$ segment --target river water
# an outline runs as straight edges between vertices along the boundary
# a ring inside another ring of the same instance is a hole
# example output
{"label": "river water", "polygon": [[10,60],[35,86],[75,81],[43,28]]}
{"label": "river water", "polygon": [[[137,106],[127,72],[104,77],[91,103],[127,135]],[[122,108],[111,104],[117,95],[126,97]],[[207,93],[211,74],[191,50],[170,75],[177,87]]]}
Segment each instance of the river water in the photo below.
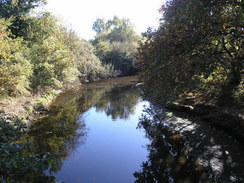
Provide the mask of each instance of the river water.
{"label": "river water", "polygon": [[243,145],[231,137],[210,127],[204,123],[184,114],[171,112],[153,105],[142,99],[138,87],[137,77],[124,77],[84,85],[62,93],[56,99],[50,106],[49,114],[32,125],[28,134],[28,140],[32,140],[35,151],[39,153],[49,152],[54,159],[53,164],[39,177],[39,182],[93,183],[173,183],[234,182],[244,182],[244,150]]}

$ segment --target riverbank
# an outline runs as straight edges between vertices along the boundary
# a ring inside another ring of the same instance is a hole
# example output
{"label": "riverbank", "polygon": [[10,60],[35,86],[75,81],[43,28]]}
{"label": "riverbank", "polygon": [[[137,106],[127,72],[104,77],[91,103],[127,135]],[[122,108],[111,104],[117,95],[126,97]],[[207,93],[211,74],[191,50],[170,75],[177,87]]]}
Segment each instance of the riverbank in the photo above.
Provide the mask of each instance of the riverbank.
{"label": "riverbank", "polygon": [[15,119],[19,119],[23,121],[21,122],[27,123],[33,120],[35,115],[35,117],[36,117],[45,113],[48,109],[49,104],[56,98],[58,94],[62,92],[62,90],[51,90],[47,92],[46,92],[41,95],[34,95],[26,96],[12,97],[6,98],[0,101],[0,118],[5,119],[11,121]]}
{"label": "riverbank", "polygon": [[205,122],[216,128],[224,131],[229,134],[233,136],[243,143],[244,143],[244,109],[236,107],[229,108],[225,107],[219,107],[211,105],[205,105],[201,104],[195,105],[185,105],[177,103],[171,103],[166,106],[166,108],[170,110],[183,112],[194,117],[198,117],[200,120]]}
{"label": "riverbank", "polygon": [[[104,182],[133,182],[133,174],[138,182],[156,182],[150,180],[158,180],[158,182],[169,182],[173,180],[177,182],[205,182],[230,183],[243,182],[244,173],[243,144],[236,140],[233,136],[215,128],[204,121],[197,115],[191,115],[187,112],[178,112],[182,107],[177,110],[170,110],[150,102],[142,100],[137,77],[122,77],[117,79],[101,80],[96,82],[84,84],[74,89],[68,90],[59,94],[49,107],[48,115],[33,123],[30,128],[26,129],[26,133],[19,135],[9,123],[4,124],[6,128],[1,128],[2,132],[11,140],[1,146],[10,146],[14,150],[26,142],[30,142],[26,148],[34,150],[26,156],[26,149],[17,150],[10,154],[3,152],[4,161],[0,169],[5,180],[25,180],[25,182],[38,182],[41,176],[46,183],[51,178],[57,182],[63,181],[72,182],[79,180],[90,182],[94,175],[103,175],[96,180]],[[111,172],[115,175],[111,181],[105,178],[110,177]],[[19,136],[12,140],[13,132]],[[9,160],[14,158],[13,162],[9,167]],[[56,170],[46,175],[47,170]],[[20,162],[18,158],[26,158]],[[100,162],[101,166],[93,166]],[[98,174],[106,169],[106,173]],[[27,164],[29,169],[23,169]],[[121,179],[121,175],[128,180]],[[17,161],[19,166],[14,166]],[[79,171],[74,171],[78,166]],[[89,169],[86,165],[92,165]],[[193,108],[191,105],[186,108]],[[141,155],[141,159],[137,158]],[[34,155],[35,159],[31,159]]]}
{"label": "riverbank", "polygon": [[[48,112],[48,108],[49,106],[52,102],[59,94],[72,89],[81,87],[82,85],[83,84],[98,84],[105,81],[108,81],[108,83],[115,84],[113,79],[109,79],[102,79],[95,81],[87,83],[80,83],[78,80],[72,85],[67,85],[61,89],[59,90],[50,90],[41,94],[37,95],[22,96],[16,97],[11,97],[3,99],[0,102],[0,119],[5,119],[11,121],[16,119],[20,119],[23,123],[28,123],[33,120],[44,115]],[[136,76],[118,77],[116,80],[116,85],[122,86],[131,83],[136,83],[139,79],[138,80],[138,75],[134,75]]]}
{"label": "riverbank", "polygon": [[[172,107],[165,108],[157,104],[151,104],[149,108],[146,110],[147,114],[141,119],[141,124],[152,140],[152,142],[150,146],[151,152],[149,161],[144,164],[148,166],[143,167],[147,172],[155,170],[149,175],[157,175],[158,170],[167,171],[167,175],[171,175],[175,176],[175,180],[182,180],[186,179],[190,182],[199,182],[198,178],[203,179],[202,182],[230,183],[243,182],[244,175],[242,171],[244,167],[243,156],[244,149],[243,142],[240,142],[240,139],[233,136],[220,129],[215,128],[212,124],[202,120],[202,116],[196,115],[194,116],[192,112],[194,110],[190,109],[191,112],[186,112],[189,108],[176,105]],[[159,157],[161,161],[155,161],[155,157]],[[209,181],[205,179],[207,176],[210,180]],[[162,179],[160,176],[154,178]]]}
{"label": "riverbank", "polygon": [[[84,182],[91,182],[94,175],[99,175],[100,170],[106,171],[98,177],[99,182],[118,182],[133,182],[133,173],[146,156],[145,143],[141,144],[142,141],[148,142],[143,135],[142,131],[137,130],[136,126],[144,103],[137,105],[142,102],[141,97],[137,90],[136,84],[138,80],[137,77],[122,77],[114,79],[102,80],[92,83],[83,84],[72,89],[60,93],[53,101],[49,107],[48,115],[31,123],[30,127],[13,140],[13,132],[16,128],[8,123],[1,123],[8,128],[0,128],[0,134],[4,134],[4,139],[9,136],[9,140],[2,145],[9,146],[13,149],[29,142],[20,152],[11,150],[12,154],[1,152],[0,173],[4,182],[5,180],[23,182],[55,182],[76,182],[80,180]],[[65,168],[65,162],[70,159],[75,160],[72,165],[67,171]],[[83,142],[90,150],[84,154]],[[114,176],[112,181],[105,179],[110,176],[112,171]],[[103,166],[94,166],[99,162]],[[29,153],[26,153],[28,149],[33,150]],[[92,132],[97,131],[92,138]],[[100,157],[101,159],[94,158],[93,156]],[[95,137],[94,143],[90,142]],[[81,148],[82,152],[76,153]],[[78,157],[72,157],[77,153]],[[86,165],[92,165],[91,169]],[[121,174],[125,177],[121,180]],[[76,175],[77,166],[79,170]],[[70,172],[75,174],[69,176]],[[141,153],[141,159],[138,158]],[[18,163],[16,168],[15,162]],[[114,159],[110,159],[113,155]],[[62,179],[59,175],[63,175]],[[93,152],[100,152],[98,154]]]}

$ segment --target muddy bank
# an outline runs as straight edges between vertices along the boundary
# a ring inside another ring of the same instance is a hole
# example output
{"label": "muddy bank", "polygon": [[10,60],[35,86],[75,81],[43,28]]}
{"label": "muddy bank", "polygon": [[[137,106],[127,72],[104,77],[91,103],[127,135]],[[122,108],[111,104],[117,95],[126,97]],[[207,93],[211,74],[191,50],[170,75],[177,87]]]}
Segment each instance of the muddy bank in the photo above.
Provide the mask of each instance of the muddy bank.
{"label": "muddy bank", "polygon": [[220,129],[231,135],[235,137],[243,143],[244,143],[244,116],[243,111],[240,110],[232,111],[212,106],[198,105],[193,106],[177,104],[170,104],[166,106],[167,109],[175,111],[183,112],[190,115],[198,118],[202,121],[206,122],[212,126],[218,129]]}

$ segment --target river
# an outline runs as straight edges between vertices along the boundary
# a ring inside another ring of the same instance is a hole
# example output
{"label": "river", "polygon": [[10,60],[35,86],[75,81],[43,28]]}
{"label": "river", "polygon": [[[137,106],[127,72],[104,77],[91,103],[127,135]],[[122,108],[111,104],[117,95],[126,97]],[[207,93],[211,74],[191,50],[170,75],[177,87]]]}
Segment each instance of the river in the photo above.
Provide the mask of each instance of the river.
{"label": "river", "polygon": [[130,183],[134,182],[141,183],[176,183],[231,182],[244,182],[244,149],[242,144],[233,138],[215,129],[200,121],[185,114],[169,111],[142,99],[138,87],[137,77],[125,77],[85,84],[78,87],[61,93],[50,106],[48,115],[32,124],[28,133],[24,138],[32,142],[33,149],[39,153],[49,152],[53,158],[53,163],[38,177],[38,182],[95,183]]}

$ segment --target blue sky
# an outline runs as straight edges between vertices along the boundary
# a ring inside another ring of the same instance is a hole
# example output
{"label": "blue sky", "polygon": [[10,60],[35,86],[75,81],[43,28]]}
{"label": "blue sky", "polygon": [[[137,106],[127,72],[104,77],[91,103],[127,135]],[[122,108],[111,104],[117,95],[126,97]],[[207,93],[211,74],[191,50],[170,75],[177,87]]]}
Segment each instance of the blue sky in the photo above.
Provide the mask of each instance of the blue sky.
{"label": "blue sky", "polygon": [[67,26],[71,26],[78,34],[80,37],[88,40],[93,38],[94,34],[95,34],[92,30],[92,25],[94,21],[98,18],[103,18],[107,19],[111,18],[116,15],[120,18],[127,18],[131,20],[134,24],[138,33],[145,32],[149,26],[157,27],[159,23],[160,13],[159,15],[158,10],[164,2],[164,0],[48,0],[48,5],[44,8],[53,13],[63,21]]}

